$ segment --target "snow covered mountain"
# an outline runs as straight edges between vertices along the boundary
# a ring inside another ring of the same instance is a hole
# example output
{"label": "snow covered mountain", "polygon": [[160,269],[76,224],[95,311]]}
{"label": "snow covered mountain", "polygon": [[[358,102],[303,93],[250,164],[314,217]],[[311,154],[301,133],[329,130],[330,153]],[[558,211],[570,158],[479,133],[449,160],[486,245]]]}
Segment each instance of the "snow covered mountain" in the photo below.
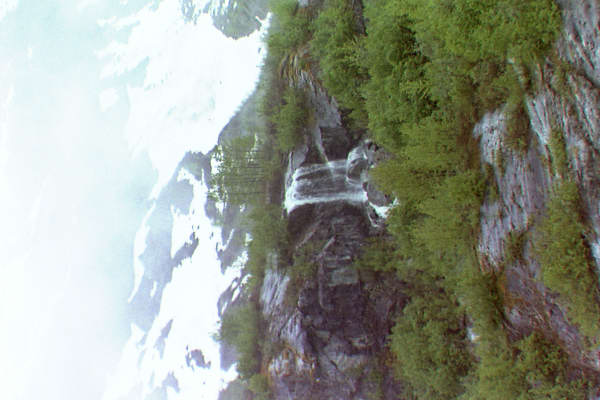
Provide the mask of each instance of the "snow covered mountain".
{"label": "snow covered mountain", "polygon": [[[109,59],[106,69],[107,75],[117,75],[146,63],[146,79],[142,87],[128,90],[133,103],[126,134],[135,148],[148,153],[160,175],[150,200],[152,205],[136,235],[134,254],[135,283],[129,299],[131,335],[124,348],[119,365],[110,378],[103,399],[216,399],[219,393],[237,374],[231,362],[221,365],[221,350],[213,338],[219,318],[218,299],[239,280],[239,268],[223,269],[219,257],[232,239],[214,223],[221,211],[213,204],[206,206],[207,183],[210,175],[210,157],[207,152],[216,144],[218,135],[241,102],[255,86],[261,56],[260,23],[239,40],[228,38],[212,26],[211,4],[195,1],[160,3],[157,9],[145,9],[133,18],[139,25],[131,33],[128,43],[114,43],[100,53]],[[147,36],[148,32],[166,47],[160,47]],[[128,20],[113,22],[115,26],[133,23]],[[156,23],[162,14],[168,23]],[[149,31],[161,25],[160,32]],[[244,65],[244,73],[239,73],[239,66]]]}

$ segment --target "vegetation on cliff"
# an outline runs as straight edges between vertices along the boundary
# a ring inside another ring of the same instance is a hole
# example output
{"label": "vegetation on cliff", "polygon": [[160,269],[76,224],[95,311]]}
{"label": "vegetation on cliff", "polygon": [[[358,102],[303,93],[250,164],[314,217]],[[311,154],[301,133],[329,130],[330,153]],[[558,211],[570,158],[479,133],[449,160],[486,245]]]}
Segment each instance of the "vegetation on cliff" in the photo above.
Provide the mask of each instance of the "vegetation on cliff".
{"label": "vegetation on cliff", "polygon": [[[293,53],[301,43],[306,42],[306,25],[309,20],[307,14],[301,17],[296,15],[297,7],[295,1],[274,1],[270,6],[276,14],[266,40],[268,51],[258,85],[260,124],[253,126],[248,135],[235,138],[219,145],[213,155],[218,166],[213,176],[211,195],[218,201],[238,204],[244,209],[243,218],[250,238],[247,244],[247,258],[244,268],[244,274],[247,278],[236,304],[227,308],[222,318],[217,338],[235,348],[238,354],[237,368],[241,381],[236,381],[243,389],[244,396],[259,400],[271,398],[263,363],[274,344],[265,342],[264,324],[259,305],[259,294],[266,268],[275,268],[279,260],[290,259],[287,228],[282,209],[280,195],[287,153],[302,141],[309,116],[303,91],[294,85],[290,85],[282,77],[286,67],[291,70],[298,62]],[[281,63],[285,58],[290,64]]]}
{"label": "vegetation on cliff", "polygon": [[554,188],[554,193],[547,206],[547,213],[539,228],[539,237],[536,243],[536,252],[542,268],[542,280],[549,289],[559,293],[563,301],[567,304],[568,314],[573,321],[578,324],[582,332],[591,340],[591,344],[597,344],[600,337],[600,314],[599,295],[596,276],[590,250],[587,246],[584,239],[585,228],[581,221],[580,199],[577,186],[573,181],[563,181]]}
{"label": "vegetation on cliff", "polygon": [[[479,209],[485,196],[492,192],[472,133],[475,123],[487,112],[506,104],[510,147],[517,151],[526,151],[529,140],[529,123],[524,104],[526,94],[535,90],[534,69],[552,47],[561,26],[560,12],[553,0],[488,0],[475,2],[468,0],[431,1],[415,0],[327,0],[320,6],[299,7],[295,0],[273,0],[274,21],[266,41],[268,49],[260,85],[263,91],[262,112],[268,122],[265,131],[255,137],[279,159],[300,142],[310,115],[297,77],[303,74],[321,82],[345,110],[352,126],[365,128],[389,157],[372,171],[380,188],[398,200],[386,223],[390,236],[372,243],[357,262],[363,267],[395,272],[411,286],[412,301],[405,307],[388,339],[394,367],[407,388],[405,395],[423,399],[494,399],[585,398],[585,384],[574,371],[559,343],[537,331],[518,334],[506,330],[497,272],[481,267],[475,250],[479,232]],[[598,291],[578,207],[576,185],[566,179],[556,190],[539,229],[535,251],[542,266],[542,282],[560,295],[567,306],[569,317],[593,343],[599,332]],[[255,217],[247,267],[255,281],[250,287],[255,291],[274,248],[283,259],[287,258],[285,236],[276,207],[264,220],[276,222],[278,234],[261,229],[260,218]],[[552,145],[558,175],[567,176],[564,144],[554,137]],[[245,356],[255,353],[245,345],[231,340]],[[228,325],[223,322],[221,337],[227,341]],[[262,204],[273,204],[273,198],[263,197]],[[252,366],[254,376],[261,371],[259,365]]]}

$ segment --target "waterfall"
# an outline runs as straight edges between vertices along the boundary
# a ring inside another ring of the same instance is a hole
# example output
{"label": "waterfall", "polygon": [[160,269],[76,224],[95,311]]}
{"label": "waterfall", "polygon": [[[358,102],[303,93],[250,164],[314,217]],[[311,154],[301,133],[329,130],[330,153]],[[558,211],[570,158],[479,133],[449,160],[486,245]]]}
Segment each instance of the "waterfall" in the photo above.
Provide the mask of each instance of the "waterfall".
{"label": "waterfall", "polygon": [[368,161],[365,151],[365,145],[362,143],[350,151],[347,158],[323,163],[303,165],[288,174],[286,181],[286,190],[284,206],[288,213],[301,205],[337,201],[344,201],[361,204],[368,201],[367,194],[363,187],[364,174]]}

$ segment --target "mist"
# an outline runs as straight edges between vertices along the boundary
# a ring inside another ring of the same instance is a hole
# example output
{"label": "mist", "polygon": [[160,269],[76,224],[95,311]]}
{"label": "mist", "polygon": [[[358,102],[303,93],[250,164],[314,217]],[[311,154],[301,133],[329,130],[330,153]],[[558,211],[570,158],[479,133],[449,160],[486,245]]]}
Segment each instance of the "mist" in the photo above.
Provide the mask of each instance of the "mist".
{"label": "mist", "polygon": [[[0,298],[2,395],[8,399],[101,399],[109,372],[114,369],[131,331],[128,299],[134,286],[134,239],[153,200],[187,150],[206,151],[216,142],[216,135],[255,83],[260,59],[255,46],[228,46],[232,49],[215,56],[228,40],[206,24],[183,24],[178,1],[43,1],[0,1],[0,216],[2,223],[0,246],[2,252]],[[246,61],[252,66],[241,74],[234,69]],[[258,33],[248,40],[259,43]]]}

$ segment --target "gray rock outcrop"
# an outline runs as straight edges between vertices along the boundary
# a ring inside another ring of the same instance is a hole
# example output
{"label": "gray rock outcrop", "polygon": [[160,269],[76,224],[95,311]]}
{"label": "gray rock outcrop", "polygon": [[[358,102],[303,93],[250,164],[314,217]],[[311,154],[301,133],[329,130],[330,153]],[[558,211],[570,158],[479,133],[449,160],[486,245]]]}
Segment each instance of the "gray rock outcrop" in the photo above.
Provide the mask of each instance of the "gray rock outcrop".
{"label": "gray rock outcrop", "polygon": [[531,235],[525,238],[522,257],[516,260],[507,260],[506,253],[510,236],[535,231],[535,225],[543,216],[554,186],[562,178],[552,164],[553,158],[550,146],[551,135],[561,135],[564,140],[568,162],[568,178],[578,183],[589,231],[585,239],[592,250],[597,267],[600,266],[600,89],[600,32],[598,23],[600,14],[597,2],[591,1],[560,0],[565,30],[555,47],[562,61],[550,60],[540,66],[536,74],[538,88],[526,102],[532,132],[526,152],[515,151],[507,144],[506,115],[503,109],[487,114],[475,128],[474,135],[479,138],[482,162],[492,166],[494,179],[497,186],[498,199],[488,196],[481,209],[481,234],[478,246],[482,268],[505,274],[506,280],[504,294],[505,316],[514,329],[520,332],[529,332],[534,329],[540,330],[550,337],[556,337],[567,351],[573,363],[600,372],[598,352],[583,348],[581,335],[577,328],[568,321],[563,305],[541,282],[539,264],[532,253]]}
{"label": "gray rock outcrop", "polygon": [[[377,196],[376,189],[367,194],[368,181],[367,170],[373,163],[373,151],[369,142],[361,140],[361,132],[349,132],[334,102],[319,85],[303,75],[303,83],[310,93],[308,101],[316,116],[306,143],[290,154],[286,185],[286,202],[289,231],[298,254],[308,247],[309,261],[316,270],[314,277],[303,280],[293,279],[293,266],[282,265],[267,272],[261,291],[261,304],[267,325],[266,340],[274,344],[272,354],[263,354],[274,399],[366,399],[370,393],[385,388],[385,399],[395,398],[400,389],[388,370],[382,372],[377,358],[385,348],[385,341],[393,323],[393,317],[408,300],[402,291],[402,284],[391,275],[387,280],[368,278],[353,265],[368,237],[382,233],[381,219],[368,199]],[[296,179],[306,179],[300,191]],[[386,205],[384,196],[379,195],[379,205]],[[290,202],[289,193],[295,190],[299,191]]]}

